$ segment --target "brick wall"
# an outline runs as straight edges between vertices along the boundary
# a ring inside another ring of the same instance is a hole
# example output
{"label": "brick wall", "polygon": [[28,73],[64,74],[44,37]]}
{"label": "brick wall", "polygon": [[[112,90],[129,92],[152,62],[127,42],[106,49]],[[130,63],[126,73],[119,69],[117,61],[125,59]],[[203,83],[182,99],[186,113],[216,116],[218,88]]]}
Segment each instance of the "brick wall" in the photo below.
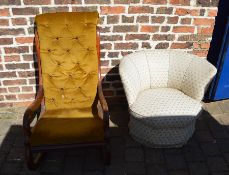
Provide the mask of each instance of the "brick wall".
{"label": "brick wall", "polygon": [[1,0],[0,3],[0,97],[0,107],[9,106],[27,105],[34,99],[36,88],[35,70],[38,68],[33,58],[33,45],[34,35],[33,30],[35,14],[60,11],[98,11],[100,14],[101,38],[101,56],[102,72],[105,76],[104,83],[104,92],[107,97],[119,97],[123,96],[123,91],[118,72],[117,65],[123,56],[136,50],[147,49],[180,49],[197,55],[201,57],[206,57],[211,40],[215,17],[217,13],[217,0]]}

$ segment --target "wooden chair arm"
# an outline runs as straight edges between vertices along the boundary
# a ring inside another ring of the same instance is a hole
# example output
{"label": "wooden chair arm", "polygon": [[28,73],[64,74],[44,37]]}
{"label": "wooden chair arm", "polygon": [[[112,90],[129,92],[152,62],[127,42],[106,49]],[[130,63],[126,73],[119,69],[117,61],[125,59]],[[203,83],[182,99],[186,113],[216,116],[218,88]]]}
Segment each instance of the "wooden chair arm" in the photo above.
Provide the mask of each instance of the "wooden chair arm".
{"label": "wooden chair arm", "polygon": [[104,128],[105,134],[105,138],[108,138],[109,136],[109,115],[110,117],[108,106],[105,98],[103,92],[101,82],[99,82],[98,87],[98,94],[99,102],[100,102],[103,113]]}
{"label": "wooden chair arm", "polygon": [[102,108],[104,112],[109,112],[107,103],[103,93],[101,82],[99,82],[98,87],[98,94],[99,100],[101,104]]}
{"label": "wooden chair arm", "polygon": [[31,133],[30,126],[31,122],[33,121],[35,117],[39,112],[38,110],[40,110],[41,104],[42,101],[44,96],[43,89],[40,85],[39,90],[36,97],[34,101],[31,105],[29,105],[24,114],[23,119],[23,127],[24,133],[26,137],[30,137]]}

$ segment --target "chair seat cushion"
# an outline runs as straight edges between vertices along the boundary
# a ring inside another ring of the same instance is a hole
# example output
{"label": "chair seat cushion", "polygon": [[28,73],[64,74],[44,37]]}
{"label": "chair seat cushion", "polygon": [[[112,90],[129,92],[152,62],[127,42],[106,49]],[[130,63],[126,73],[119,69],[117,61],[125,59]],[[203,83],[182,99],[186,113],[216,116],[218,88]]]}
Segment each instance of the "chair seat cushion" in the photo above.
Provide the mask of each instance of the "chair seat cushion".
{"label": "chair seat cushion", "polygon": [[170,88],[158,88],[154,89],[149,89],[142,91],[138,94],[137,98],[133,105],[130,106],[130,111],[133,116],[140,120],[146,125],[152,126],[155,128],[160,128],[162,127],[166,128],[177,127],[184,127],[194,121],[199,113],[201,111],[202,107],[201,103],[193,99],[186,95],[182,92],[178,90]]}
{"label": "chair seat cushion", "polygon": [[[79,110],[64,110],[60,111],[60,110],[47,111],[43,113],[32,130],[31,140],[30,141],[32,146],[56,145],[59,144],[74,144],[78,143],[97,142],[103,141],[104,139],[103,120],[99,117],[92,114],[89,110],[83,112],[86,114],[81,117],[78,116]],[[83,114],[82,108],[80,113]]]}

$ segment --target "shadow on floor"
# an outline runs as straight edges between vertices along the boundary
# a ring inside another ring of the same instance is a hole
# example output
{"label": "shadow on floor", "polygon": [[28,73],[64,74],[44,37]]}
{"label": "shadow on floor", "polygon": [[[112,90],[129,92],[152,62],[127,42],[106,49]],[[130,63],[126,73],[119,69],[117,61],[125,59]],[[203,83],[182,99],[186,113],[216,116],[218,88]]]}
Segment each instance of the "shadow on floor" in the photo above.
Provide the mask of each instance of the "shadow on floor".
{"label": "shadow on floor", "polygon": [[[127,124],[128,122],[128,115],[127,111],[111,111],[111,118],[120,127],[111,127],[111,147],[112,155],[111,164],[108,168],[104,166],[100,150],[96,148],[89,148],[69,150],[64,152],[49,152],[42,161],[39,169],[35,172],[30,172],[26,167],[24,160],[24,152],[22,126],[18,125],[11,125],[6,133],[2,133],[2,141],[0,149],[0,174],[85,174],[141,174],[172,174],[176,173],[187,174],[195,174],[199,175],[204,174],[229,174],[229,126],[219,124],[208,112],[204,111],[202,115],[197,119],[196,130],[193,136],[185,146],[181,148],[172,149],[154,149],[143,146],[133,140],[128,134]],[[125,119],[123,124],[123,117]]]}

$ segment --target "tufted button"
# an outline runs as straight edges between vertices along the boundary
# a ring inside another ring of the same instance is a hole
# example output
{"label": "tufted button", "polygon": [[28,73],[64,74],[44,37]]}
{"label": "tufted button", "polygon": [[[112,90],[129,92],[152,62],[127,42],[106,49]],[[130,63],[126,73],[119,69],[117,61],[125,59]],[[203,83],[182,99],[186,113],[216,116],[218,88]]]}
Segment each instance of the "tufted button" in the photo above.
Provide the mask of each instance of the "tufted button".
{"label": "tufted button", "polygon": [[78,40],[79,39],[78,36],[77,36],[72,39]]}
{"label": "tufted button", "polygon": [[70,49],[68,49],[65,51],[69,53],[70,51]]}
{"label": "tufted button", "polygon": [[59,37],[56,37],[56,40],[59,40]]}
{"label": "tufted button", "polygon": [[54,102],[55,100],[56,99],[52,98],[51,97],[50,102]]}
{"label": "tufted button", "polygon": [[51,52],[51,49],[48,49],[48,52]]}
{"label": "tufted button", "polygon": [[56,64],[59,66],[62,64],[59,62]]}
{"label": "tufted button", "polygon": [[49,75],[49,78],[52,78],[52,75]]}

